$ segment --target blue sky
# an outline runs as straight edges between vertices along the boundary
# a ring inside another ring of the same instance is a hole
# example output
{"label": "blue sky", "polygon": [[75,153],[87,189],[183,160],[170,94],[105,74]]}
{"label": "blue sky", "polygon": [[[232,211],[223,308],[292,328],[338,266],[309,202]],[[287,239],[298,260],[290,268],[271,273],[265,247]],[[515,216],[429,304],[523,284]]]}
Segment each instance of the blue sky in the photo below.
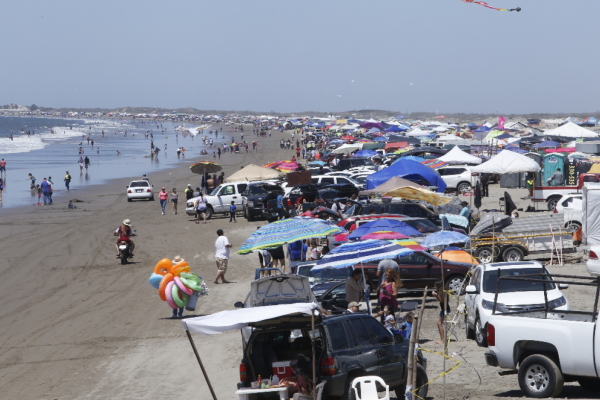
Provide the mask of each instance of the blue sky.
{"label": "blue sky", "polygon": [[505,8],[523,7],[521,12],[500,12],[458,0],[376,1],[331,0],[323,1],[258,0],[254,1],[67,1],[6,1],[0,14],[1,59],[0,66],[0,103],[36,104],[53,107],[114,107],[135,106],[288,112],[313,110],[327,112],[372,108],[406,112],[421,111],[490,113],[593,112],[599,109],[597,82],[600,55],[597,46],[600,0],[488,0],[489,5]]}

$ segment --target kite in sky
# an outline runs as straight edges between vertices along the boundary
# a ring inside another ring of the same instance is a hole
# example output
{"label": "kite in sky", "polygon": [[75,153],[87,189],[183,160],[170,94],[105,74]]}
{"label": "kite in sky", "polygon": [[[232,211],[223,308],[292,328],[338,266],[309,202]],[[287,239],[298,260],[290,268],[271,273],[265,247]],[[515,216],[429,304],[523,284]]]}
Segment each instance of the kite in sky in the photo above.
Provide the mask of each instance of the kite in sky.
{"label": "kite in sky", "polygon": [[514,9],[506,9],[493,7],[489,5],[485,2],[481,1],[469,0],[461,0],[464,2],[469,3],[473,3],[478,4],[485,7],[496,10],[501,11],[515,11],[520,12],[521,10],[520,6]]}

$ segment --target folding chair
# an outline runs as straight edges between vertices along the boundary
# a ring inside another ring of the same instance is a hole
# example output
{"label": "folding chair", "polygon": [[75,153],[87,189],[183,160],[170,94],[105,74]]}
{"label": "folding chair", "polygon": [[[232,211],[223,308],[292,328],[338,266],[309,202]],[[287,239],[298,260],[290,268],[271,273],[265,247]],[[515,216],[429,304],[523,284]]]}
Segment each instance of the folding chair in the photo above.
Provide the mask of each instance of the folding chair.
{"label": "folding chair", "polygon": [[462,302],[461,304],[459,304],[456,311],[453,316],[451,320],[446,320],[445,323],[449,325],[448,326],[450,333],[454,335],[457,340],[458,341],[462,341],[462,337],[454,330],[460,321],[461,317],[465,312],[465,306]]}

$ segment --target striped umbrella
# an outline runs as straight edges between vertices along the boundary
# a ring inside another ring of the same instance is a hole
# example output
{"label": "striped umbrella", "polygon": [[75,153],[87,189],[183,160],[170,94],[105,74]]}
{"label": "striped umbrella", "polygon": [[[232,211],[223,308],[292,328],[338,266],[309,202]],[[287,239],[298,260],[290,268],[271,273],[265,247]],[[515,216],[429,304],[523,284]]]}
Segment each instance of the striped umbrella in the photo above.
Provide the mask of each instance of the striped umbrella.
{"label": "striped umbrella", "polygon": [[321,238],[345,232],[344,229],[324,220],[313,218],[299,217],[281,220],[266,225],[255,231],[243,244],[237,254],[247,254],[254,250],[273,249],[285,244],[305,239],[317,238]]}
{"label": "striped umbrella", "polygon": [[375,232],[369,233],[361,237],[361,240],[366,240],[370,239],[383,240],[404,239],[408,239],[410,237],[409,236],[402,234],[398,232],[390,231],[379,231]]}
{"label": "striped umbrella", "polygon": [[469,237],[458,232],[452,231],[438,231],[427,236],[421,243],[421,245],[430,249],[433,247],[442,246],[447,246],[452,244],[467,243],[470,241]]}
{"label": "striped umbrella", "polygon": [[214,162],[208,161],[201,161],[191,166],[190,168],[192,172],[198,174],[211,173],[215,173],[222,170],[222,168],[220,164]]}
{"label": "striped umbrella", "polygon": [[286,173],[292,172],[298,168],[298,163],[294,161],[284,161],[275,167],[275,169],[280,171]]}
{"label": "striped umbrella", "polygon": [[420,163],[424,165],[425,165],[435,170],[436,170],[443,167],[447,165],[447,163],[438,159],[433,159],[431,160],[427,160]]}
{"label": "striped umbrella", "polygon": [[263,165],[262,167],[265,168],[271,168],[275,167],[284,162],[285,161],[277,161],[275,162],[271,162]]}
{"label": "striped umbrella", "polygon": [[387,241],[379,240],[367,240],[365,241],[345,243],[333,249],[320,259],[311,271],[314,272],[327,267],[341,268],[354,265],[358,263],[376,261],[391,258],[407,256],[414,253],[414,251],[399,245]]}

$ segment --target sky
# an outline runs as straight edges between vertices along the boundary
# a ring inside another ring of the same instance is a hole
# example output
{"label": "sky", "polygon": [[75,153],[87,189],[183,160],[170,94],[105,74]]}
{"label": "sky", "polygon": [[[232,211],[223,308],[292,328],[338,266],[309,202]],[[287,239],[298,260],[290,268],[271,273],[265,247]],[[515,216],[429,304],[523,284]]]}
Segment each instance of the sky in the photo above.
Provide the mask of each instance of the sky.
{"label": "sky", "polygon": [[597,46],[600,0],[487,0],[490,5],[503,8],[522,7],[522,12],[501,12],[455,0],[402,0],[358,1],[350,0],[160,1],[154,0],[100,1],[4,1],[0,15],[0,103],[81,108],[151,107],[276,112],[318,111],[323,112],[369,109],[395,110],[405,113],[421,111],[444,113],[543,113],[594,112],[599,110],[597,83],[600,55]]}

